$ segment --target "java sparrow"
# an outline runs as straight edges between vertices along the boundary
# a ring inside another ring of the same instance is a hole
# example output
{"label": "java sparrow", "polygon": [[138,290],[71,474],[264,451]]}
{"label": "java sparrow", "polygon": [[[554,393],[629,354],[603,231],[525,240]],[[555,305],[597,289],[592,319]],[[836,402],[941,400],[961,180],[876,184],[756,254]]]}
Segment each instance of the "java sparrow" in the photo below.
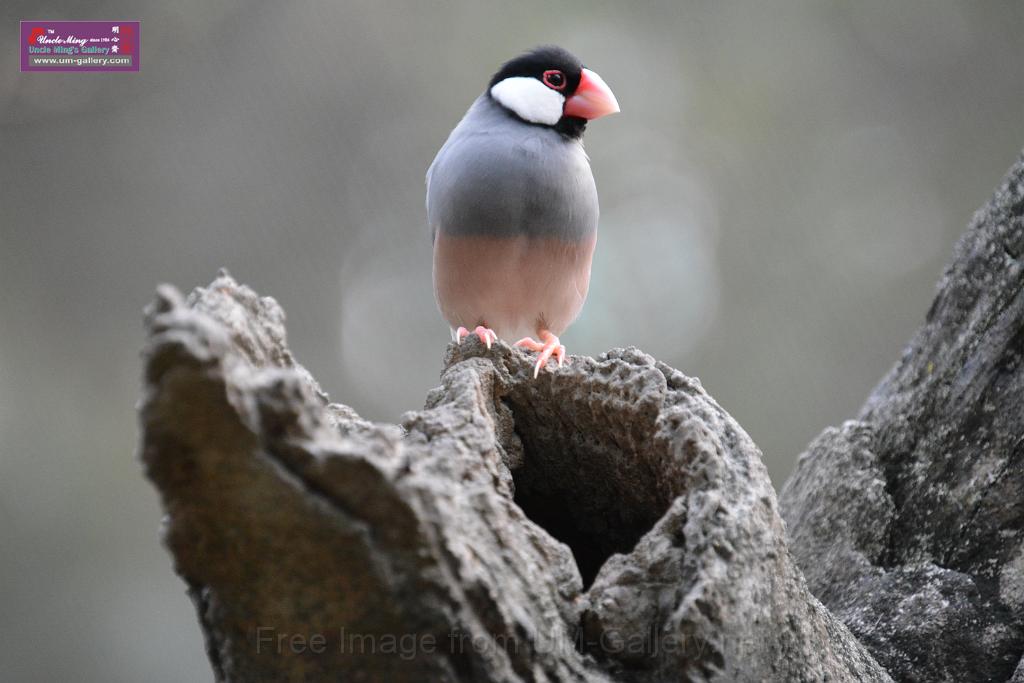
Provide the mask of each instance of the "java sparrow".
{"label": "java sparrow", "polygon": [[433,241],[433,279],[436,301],[457,342],[469,334],[468,327],[489,347],[494,339],[523,337],[514,343],[539,353],[534,377],[554,354],[561,367],[566,351],[557,337],[577,318],[587,294],[599,214],[597,191],[582,140],[587,121],[620,111],[615,97],[603,79],[564,49],[546,45],[504,63],[446,140],[427,171],[427,215]]}

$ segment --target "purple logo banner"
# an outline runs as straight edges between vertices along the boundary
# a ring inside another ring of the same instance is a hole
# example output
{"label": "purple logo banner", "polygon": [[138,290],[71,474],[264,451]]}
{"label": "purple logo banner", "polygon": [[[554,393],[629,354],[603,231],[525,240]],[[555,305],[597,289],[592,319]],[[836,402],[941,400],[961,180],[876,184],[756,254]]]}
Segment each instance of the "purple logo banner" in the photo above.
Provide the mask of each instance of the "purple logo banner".
{"label": "purple logo banner", "polygon": [[139,71],[141,51],[140,46],[140,21],[21,21],[20,28],[21,71]]}

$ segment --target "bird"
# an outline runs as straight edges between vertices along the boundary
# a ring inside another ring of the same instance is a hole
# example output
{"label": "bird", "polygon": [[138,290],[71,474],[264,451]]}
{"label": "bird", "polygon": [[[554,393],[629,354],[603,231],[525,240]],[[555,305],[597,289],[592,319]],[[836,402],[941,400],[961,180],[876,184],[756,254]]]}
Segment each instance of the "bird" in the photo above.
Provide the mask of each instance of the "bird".
{"label": "bird", "polygon": [[587,295],[598,227],[599,207],[596,186],[582,139],[588,121],[621,111],[616,98],[605,81],[564,48],[548,45],[531,50],[503,63],[448,137],[426,172],[427,216],[433,244],[433,283],[436,302],[457,343],[472,332],[490,349],[493,341],[522,337],[513,344],[538,354],[533,374],[535,378],[553,355],[561,368],[567,351],[558,338],[579,315]]}

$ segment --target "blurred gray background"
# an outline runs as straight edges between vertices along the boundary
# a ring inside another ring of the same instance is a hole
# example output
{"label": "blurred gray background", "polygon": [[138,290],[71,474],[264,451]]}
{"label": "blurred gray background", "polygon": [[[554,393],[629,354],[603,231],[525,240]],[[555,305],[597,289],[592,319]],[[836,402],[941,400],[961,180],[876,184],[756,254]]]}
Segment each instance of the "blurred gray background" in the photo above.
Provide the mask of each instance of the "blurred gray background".
{"label": "blurred gray background", "polygon": [[[572,49],[613,87],[624,112],[591,124],[586,137],[603,208],[591,296],[579,322],[562,338],[572,353],[595,354],[614,346],[635,344],[701,380],[758,442],[777,486],[783,482],[799,452],[823,427],[851,417],[922,319],[952,244],[1024,144],[1024,7],[1020,2],[696,2],[595,3],[130,1],[4,1],[0,15],[0,680],[187,681],[211,679],[192,609],[158,539],[161,510],[134,457],[143,307],[160,281],[187,288],[210,281],[221,265],[287,310],[292,348],[334,398],[379,421],[419,407],[438,375],[448,331],[435,310],[430,287],[430,244],[423,215],[424,172],[437,148],[501,61],[544,41]],[[139,74],[19,74],[18,19],[141,19],[143,68]]]}

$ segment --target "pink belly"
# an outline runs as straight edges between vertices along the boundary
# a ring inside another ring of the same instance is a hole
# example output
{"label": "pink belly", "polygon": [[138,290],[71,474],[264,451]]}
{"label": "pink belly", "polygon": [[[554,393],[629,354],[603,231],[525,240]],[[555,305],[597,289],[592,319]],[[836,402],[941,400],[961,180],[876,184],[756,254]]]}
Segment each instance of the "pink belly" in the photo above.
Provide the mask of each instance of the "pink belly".
{"label": "pink belly", "polygon": [[591,261],[597,236],[577,242],[531,237],[498,238],[475,235],[453,236],[437,231],[434,246],[434,281],[435,295],[442,313],[453,328],[463,326],[471,329],[481,324],[492,328],[500,338],[510,342],[526,336],[536,337],[542,328],[559,336],[577,317],[585,300],[589,284]]}

